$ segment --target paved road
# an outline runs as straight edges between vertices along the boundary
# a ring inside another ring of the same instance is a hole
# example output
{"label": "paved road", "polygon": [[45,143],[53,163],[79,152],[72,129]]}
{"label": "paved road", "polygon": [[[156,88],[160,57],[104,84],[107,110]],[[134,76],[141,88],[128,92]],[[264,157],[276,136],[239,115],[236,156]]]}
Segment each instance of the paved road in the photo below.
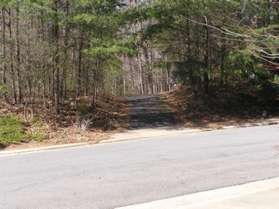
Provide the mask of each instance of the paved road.
{"label": "paved road", "polygon": [[130,130],[131,129],[146,128],[159,127],[166,126],[175,125],[176,121],[176,116],[175,114],[164,100],[164,96],[158,96],[154,95],[156,96],[137,96],[127,97],[125,98],[129,107],[129,121],[128,121]]}
{"label": "paved road", "polygon": [[55,151],[50,151],[6,157],[0,157],[0,209],[110,209],[121,206],[183,195],[200,191],[212,189],[279,176],[279,126],[262,127],[225,130],[188,135],[176,134],[172,136],[160,137],[150,140],[134,141]]}

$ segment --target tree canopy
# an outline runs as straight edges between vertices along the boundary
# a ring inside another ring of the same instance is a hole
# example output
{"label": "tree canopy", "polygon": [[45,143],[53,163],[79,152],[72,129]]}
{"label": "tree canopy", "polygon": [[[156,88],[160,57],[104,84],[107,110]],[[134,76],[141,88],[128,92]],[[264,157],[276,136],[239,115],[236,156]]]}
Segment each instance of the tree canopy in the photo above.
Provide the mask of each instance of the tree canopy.
{"label": "tree canopy", "polygon": [[1,0],[1,52],[0,91],[2,96],[12,103],[33,103],[42,98],[44,102],[51,101],[57,112],[68,98],[78,98],[82,96],[91,96],[93,105],[97,95],[105,92],[116,95],[137,94],[152,94],[170,90],[178,82],[191,86],[196,94],[208,94],[212,85],[223,87],[227,85],[239,82],[276,82],[278,69],[278,34],[279,6],[277,1],[265,0],[162,0],[137,1],[99,0]]}

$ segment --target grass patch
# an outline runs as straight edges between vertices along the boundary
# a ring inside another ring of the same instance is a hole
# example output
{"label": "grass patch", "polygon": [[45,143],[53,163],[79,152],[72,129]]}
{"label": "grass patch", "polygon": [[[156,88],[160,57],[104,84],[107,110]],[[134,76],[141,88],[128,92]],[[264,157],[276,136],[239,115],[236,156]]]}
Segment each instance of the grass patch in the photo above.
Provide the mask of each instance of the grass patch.
{"label": "grass patch", "polygon": [[0,144],[5,145],[7,145],[15,143],[19,143],[25,141],[27,137],[24,130],[24,125],[19,120],[14,117],[10,116],[3,116],[5,117],[0,117]]}
{"label": "grass patch", "polygon": [[8,145],[21,143],[26,142],[28,142],[32,140],[42,140],[45,135],[41,133],[36,132],[34,133],[30,133],[27,129],[26,125],[21,121],[17,118],[13,116],[1,116],[0,119],[0,145],[4,146],[8,146]]}

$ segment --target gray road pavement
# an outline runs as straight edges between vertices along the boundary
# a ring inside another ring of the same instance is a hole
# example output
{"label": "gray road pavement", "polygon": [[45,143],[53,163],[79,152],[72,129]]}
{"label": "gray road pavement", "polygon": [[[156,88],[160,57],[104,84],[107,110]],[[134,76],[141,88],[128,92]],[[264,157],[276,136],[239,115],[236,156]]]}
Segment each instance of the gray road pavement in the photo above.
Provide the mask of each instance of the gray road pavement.
{"label": "gray road pavement", "polygon": [[158,96],[140,96],[126,97],[127,103],[129,107],[129,121],[128,121],[130,129],[149,128],[160,127],[168,126],[176,124],[176,113],[174,113],[165,101],[165,98],[162,96],[156,95]]}
{"label": "gray road pavement", "polygon": [[173,136],[155,137],[149,140],[142,140],[68,149],[27,154],[5,157],[0,157],[0,209],[111,209],[116,207],[173,197],[212,189],[270,178],[279,176],[279,126],[255,127],[254,128],[234,129],[193,134],[174,134]]}

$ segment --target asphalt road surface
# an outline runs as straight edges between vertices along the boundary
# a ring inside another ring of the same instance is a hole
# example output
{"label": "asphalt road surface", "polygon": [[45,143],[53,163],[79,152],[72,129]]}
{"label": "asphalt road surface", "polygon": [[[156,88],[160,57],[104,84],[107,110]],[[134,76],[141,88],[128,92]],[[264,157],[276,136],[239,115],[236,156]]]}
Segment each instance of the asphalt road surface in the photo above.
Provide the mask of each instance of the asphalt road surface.
{"label": "asphalt road surface", "polygon": [[174,113],[168,105],[163,96],[134,96],[125,98],[127,103],[129,107],[129,121],[128,121],[130,129],[147,128],[161,127],[168,126],[172,126],[176,124],[176,113]]}
{"label": "asphalt road surface", "polygon": [[267,126],[252,128],[234,129],[193,134],[175,134],[171,136],[159,137],[146,140],[141,140],[76,148],[25,154],[13,156],[0,157],[0,209],[111,209],[116,207],[173,197],[201,191],[275,177],[279,177],[279,126]]}

